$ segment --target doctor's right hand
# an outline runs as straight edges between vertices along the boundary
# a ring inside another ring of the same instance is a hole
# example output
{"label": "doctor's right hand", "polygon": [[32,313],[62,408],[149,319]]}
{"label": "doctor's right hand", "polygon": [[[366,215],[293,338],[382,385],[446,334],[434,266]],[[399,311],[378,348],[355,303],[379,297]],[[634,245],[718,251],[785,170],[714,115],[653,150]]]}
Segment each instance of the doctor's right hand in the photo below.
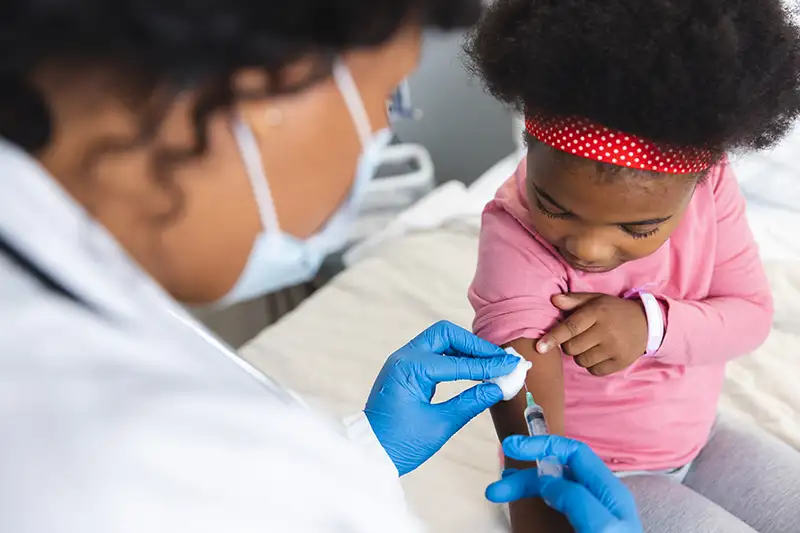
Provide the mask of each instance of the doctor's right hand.
{"label": "doctor's right hand", "polygon": [[474,417],[501,400],[503,396],[500,387],[492,383],[478,384],[447,401],[436,404],[431,403],[437,384],[446,381],[466,380],[479,381],[509,374],[517,365],[520,360],[496,346],[451,323],[442,321],[430,327],[389,357],[378,376],[366,404],[364,412],[375,435],[401,476],[412,471],[432,456],[459,430]]}
{"label": "doctor's right hand", "polygon": [[642,528],[633,496],[626,487],[588,446],[578,441],[556,436],[535,437],[511,436],[502,443],[505,456],[522,461],[533,461],[554,455],[565,466],[563,479],[538,475],[536,469],[506,470],[503,474],[503,479],[489,486],[486,491],[486,498],[495,503],[506,503],[529,497],[541,497],[550,506],[566,516],[576,533],[642,533]]}

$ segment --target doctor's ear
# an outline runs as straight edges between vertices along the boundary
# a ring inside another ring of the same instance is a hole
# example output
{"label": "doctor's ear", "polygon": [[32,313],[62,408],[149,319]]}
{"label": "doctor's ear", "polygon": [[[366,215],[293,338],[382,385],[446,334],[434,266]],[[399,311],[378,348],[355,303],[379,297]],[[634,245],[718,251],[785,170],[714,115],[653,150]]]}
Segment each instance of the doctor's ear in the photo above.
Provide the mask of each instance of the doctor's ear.
{"label": "doctor's ear", "polygon": [[243,103],[239,106],[238,117],[245,122],[257,138],[264,138],[274,133],[284,122],[284,114],[280,106],[262,100]]}
{"label": "doctor's ear", "polygon": [[317,83],[329,77],[330,66],[320,61],[308,60],[300,60],[288,66],[278,73],[271,75],[262,69],[254,68],[244,69],[234,74],[231,83],[236,103],[235,110],[257,135],[266,134],[272,129],[283,124],[286,116],[285,107],[305,93]]}
{"label": "doctor's ear", "polygon": [[257,137],[261,138],[269,135],[271,130],[281,125],[284,120],[284,114],[275,97],[271,95],[271,85],[265,72],[255,69],[249,69],[235,75],[232,81],[233,90],[236,95],[236,104],[233,111],[244,121]]}

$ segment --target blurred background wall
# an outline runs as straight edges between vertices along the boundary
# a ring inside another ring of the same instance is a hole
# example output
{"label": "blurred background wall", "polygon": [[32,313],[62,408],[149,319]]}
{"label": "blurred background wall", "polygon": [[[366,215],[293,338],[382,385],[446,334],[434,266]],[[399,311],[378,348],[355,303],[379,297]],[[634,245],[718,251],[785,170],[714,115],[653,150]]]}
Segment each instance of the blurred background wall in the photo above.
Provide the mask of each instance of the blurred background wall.
{"label": "blurred background wall", "polygon": [[514,145],[510,113],[490,96],[484,93],[479,80],[473,79],[463,66],[461,47],[464,34],[460,33],[443,34],[439,33],[426,36],[420,68],[410,80],[411,95],[414,105],[424,112],[420,121],[405,121],[398,123],[395,129],[401,141],[421,143],[431,152],[439,184],[454,179],[468,183],[477,178],[494,163],[512,152]]}

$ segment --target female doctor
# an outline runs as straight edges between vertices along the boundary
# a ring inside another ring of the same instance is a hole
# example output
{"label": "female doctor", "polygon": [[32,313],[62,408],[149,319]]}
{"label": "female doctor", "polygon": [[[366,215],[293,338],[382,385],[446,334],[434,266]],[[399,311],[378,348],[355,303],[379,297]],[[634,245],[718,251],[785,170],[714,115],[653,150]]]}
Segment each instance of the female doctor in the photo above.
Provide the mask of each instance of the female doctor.
{"label": "female doctor", "polygon": [[[497,385],[480,384],[445,404],[429,403],[438,381],[489,378],[508,373],[515,364],[499,349],[448,323],[435,324],[388,358],[361,413],[342,427],[307,409],[292,394],[242,361],[185,313],[180,303],[233,303],[312,277],[325,254],[341,245],[389,133],[385,105],[387,95],[417,64],[423,27],[454,28],[476,21],[480,0],[295,0],[288,2],[237,0],[177,1],[6,0],[0,8],[0,425],[0,530],[14,532],[411,532],[418,527],[404,505],[397,478],[421,465],[470,419],[501,399]],[[538,495],[563,512],[580,532],[639,530],[631,496],[588,449],[573,441],[512,438],[504,444],[507,455],[529,460],[554,453],[570,466],[570,481],[541,478],[531,471],[512,472],[486,492],[496,502]]]}

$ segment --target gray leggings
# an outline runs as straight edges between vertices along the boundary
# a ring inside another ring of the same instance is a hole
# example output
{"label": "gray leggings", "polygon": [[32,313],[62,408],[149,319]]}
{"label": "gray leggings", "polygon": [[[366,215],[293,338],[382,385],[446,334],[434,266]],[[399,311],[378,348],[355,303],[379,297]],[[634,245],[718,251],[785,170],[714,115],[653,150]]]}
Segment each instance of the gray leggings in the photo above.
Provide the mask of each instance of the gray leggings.
{"label": "gray leggings", "polygon": [[710,440],[693,463],[682,484],[662,475],[639,475],[623,479],[636,498],[646,533],[800,533],[800,452],[755,427],[722,417],[713,430]]}

